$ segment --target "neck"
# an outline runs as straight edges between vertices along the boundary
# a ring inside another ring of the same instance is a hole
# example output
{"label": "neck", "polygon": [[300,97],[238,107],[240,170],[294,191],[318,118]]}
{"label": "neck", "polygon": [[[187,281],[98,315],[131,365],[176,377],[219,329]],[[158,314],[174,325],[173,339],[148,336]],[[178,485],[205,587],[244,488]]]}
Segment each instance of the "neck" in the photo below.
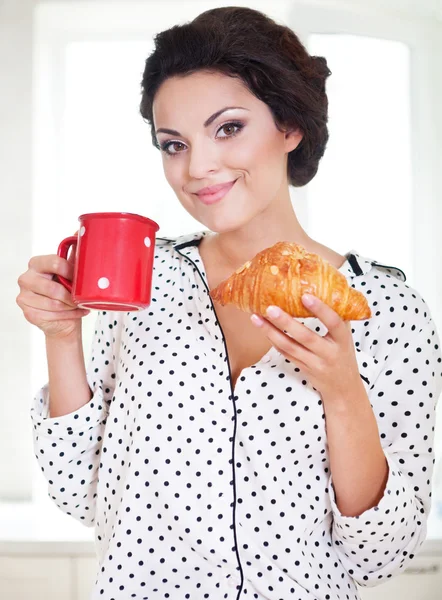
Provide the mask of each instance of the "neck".
{"label": "neck", "polygon": [[309,252],[316,253],[326,260],[336,268],[340,268],[345,261],[346,257],[318,242],[310,238],[299,222],[293,209],[288,191],[284,202],[273,203],[262,213],[241,227],[230,231],[212,234],[204,238],[202,245],[205,256],[211,258],[220,271],[229,272],[235,271],[246,262],[252,259],[256,254],[280,241],[294,242],[301,245]]}
{"label": "neck", "polygon": [[284,202],[274,203],[251,221],[240,227],[230,231],[212,234],[205,238],[204,243],[208,250],[210,246],[212,255],[216,254],[218,264],[223,265],[225,269],[235,270],[262,250],[280,241],[294,242],[303,246],[309,251],[318,251],[318,244],[309,237],[298,221],[288,194]]}

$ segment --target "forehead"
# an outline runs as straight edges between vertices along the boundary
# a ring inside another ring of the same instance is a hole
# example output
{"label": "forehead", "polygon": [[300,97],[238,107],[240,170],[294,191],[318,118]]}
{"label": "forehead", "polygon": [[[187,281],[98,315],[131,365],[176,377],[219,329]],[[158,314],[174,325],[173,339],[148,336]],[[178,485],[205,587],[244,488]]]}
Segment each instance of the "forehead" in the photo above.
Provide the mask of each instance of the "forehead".
{"label": "forehead", "polygon": [[[242,102],[241,106],[251,107],[254,101],[259,102],[257,98],[249,91],[242,80],[219,73],[198,72],[190,75],[170,77],[162,83],[154,98],[153,105],[153,116],[156,127],[176,125],[176,119],[187,120],[194,117],[200,120],[205,119],[210,114],[223,106],[234,105]],[[171,119],[175,120],[173,125]]]}

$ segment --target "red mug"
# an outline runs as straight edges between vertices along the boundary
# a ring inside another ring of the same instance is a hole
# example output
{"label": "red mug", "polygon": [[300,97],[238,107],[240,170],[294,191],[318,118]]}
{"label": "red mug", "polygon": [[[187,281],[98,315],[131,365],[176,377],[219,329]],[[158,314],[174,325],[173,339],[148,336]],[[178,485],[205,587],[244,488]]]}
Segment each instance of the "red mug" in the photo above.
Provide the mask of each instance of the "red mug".
{"label": "red mug", "polygon": [[126,311],[143,310],[150,305],[156,233],[159,229],[159,225],[150,219],[136,214],[121,212],[86,213],[79,217],[80,227],[76,235],[68,237],[61,242],[58,249],[58,255],[66,259],[71,246],[76,246],[76,253],[73,278],[72,282],[57,274],[55,278],[71,292],[73,301],[81,308],[103,310]]}

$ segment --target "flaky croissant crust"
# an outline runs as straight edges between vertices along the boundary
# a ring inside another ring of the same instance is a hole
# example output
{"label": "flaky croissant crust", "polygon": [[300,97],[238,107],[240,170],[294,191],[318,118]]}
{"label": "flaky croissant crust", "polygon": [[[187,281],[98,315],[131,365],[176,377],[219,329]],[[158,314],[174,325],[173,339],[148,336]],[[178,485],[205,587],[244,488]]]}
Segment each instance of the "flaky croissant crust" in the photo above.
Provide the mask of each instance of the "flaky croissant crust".
{"label": "flaky croissant crust", "polygon": [[314,316],[302,303],[301,298],[304,293],[310,293],[318,297],[340,315],[343,320],[358,320],[371,318],[371,311],[366,298],[363,294],[349,286],[346,277],[327,261],[315,253],[309,253],[303,246],[290,242],[279,242],[274,245],[259,252],[252,260],[247,262],[228,278],[210,292],[211,298],[222,305],[232,304],[244,311],[264,316],[269,305],[276,305],[292,316],[301,318]]}

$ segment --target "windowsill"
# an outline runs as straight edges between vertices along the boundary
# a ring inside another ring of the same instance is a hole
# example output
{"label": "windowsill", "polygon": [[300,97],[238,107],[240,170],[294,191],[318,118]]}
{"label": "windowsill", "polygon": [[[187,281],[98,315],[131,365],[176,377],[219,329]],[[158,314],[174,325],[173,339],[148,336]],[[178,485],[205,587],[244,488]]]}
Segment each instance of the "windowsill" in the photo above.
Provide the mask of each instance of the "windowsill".
{"label": "windowsill", "polygon": [[440,508],[436,511],[436,502],[434,501],[432,509],[430,513],[427,525],[427,537],[425,542],[421,551],[427,554],[442,554],[442,511]]}
{"label": "windowsill", "polygon": [[29,554],[95,555],[94,528],[86,527],[71,517],[65,514],[54,505],[31,503],[0,503],[0,555]]}
{"label": "windowsill", "polygon": [[[86,527],[51,504],[39,504],[35,503],[0,503],[0,555],[32,555],[36,554],[79,555],[95,555],[94,529]],[[433,510],[428,521],[428,533],[427,538],[419,554],[442,554],[442,518],[438,518]]]}

